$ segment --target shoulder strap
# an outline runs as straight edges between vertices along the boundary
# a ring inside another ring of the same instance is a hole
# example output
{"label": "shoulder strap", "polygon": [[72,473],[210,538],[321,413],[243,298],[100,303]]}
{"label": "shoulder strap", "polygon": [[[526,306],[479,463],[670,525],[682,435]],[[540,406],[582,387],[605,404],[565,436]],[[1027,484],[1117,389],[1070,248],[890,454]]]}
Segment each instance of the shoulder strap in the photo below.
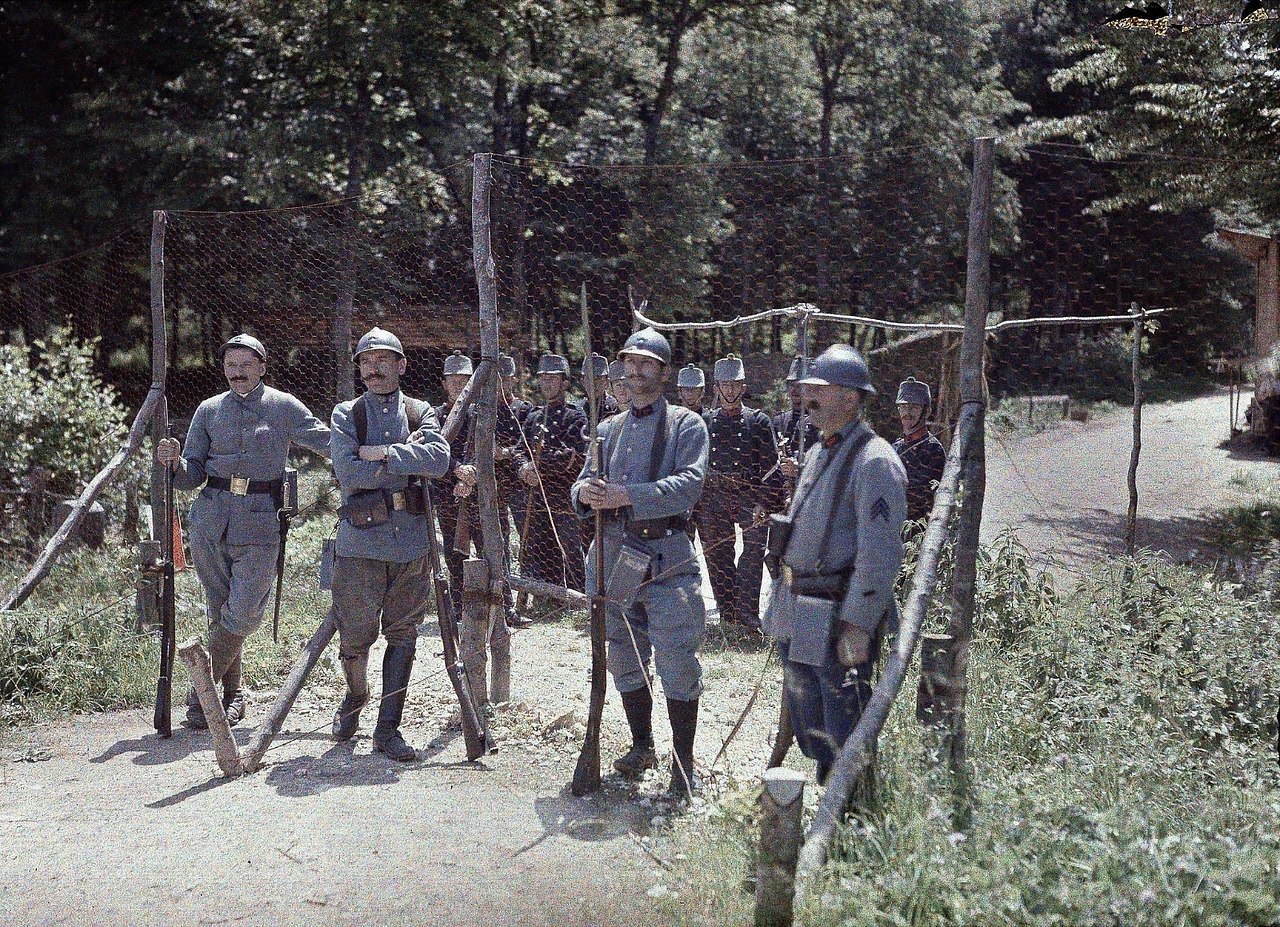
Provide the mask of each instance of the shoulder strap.
{"label": "shoulder strap", "polygon": [[865,446],[876,434],[869,428],[855,440],[837,472],[835,488],[831,498],[831,509],[825,524],[822,543],[818,550],[823,553],[827,550],[833,533],[835,518],[835,511],[843,494],[842,488],[849,476],[858,455]]}
{"label": "shoulder strap", "polygon": [[403,395],[402,397],[405,404],[409,430],[411,434],[420,428],[427,415],[428,404],[422,400]]}
{"label": "shoulder strap", "polygon": [[366,405],[366,399],[367,393],[363,393],[353,404],[352,411],[358,444],[362,446],[366,443],[368,428],[368,415]]}
{"label": "shoulder strap", "polygon": [[666,448],[669,441],[667,406],[664,402],[655,423],[655,433],[650,455],[648,475],[648,482],[656,482],[665,453]]}

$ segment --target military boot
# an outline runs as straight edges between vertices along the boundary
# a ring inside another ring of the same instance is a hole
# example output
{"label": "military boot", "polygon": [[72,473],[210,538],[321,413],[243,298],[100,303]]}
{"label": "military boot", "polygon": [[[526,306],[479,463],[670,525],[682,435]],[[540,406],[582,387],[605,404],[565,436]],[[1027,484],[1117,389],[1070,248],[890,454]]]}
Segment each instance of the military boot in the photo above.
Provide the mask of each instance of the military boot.
{"label": "military boot", "polygon": [[368,651],[358,655],[341,657],[341,665],[346,684],[346,691],[333,719],[332,736],[335,741],[344,742],[351,739],[359,728],[360,713],[369,700],[369,691],[367,677]]}
{"label": "military boot", "polygon": [[654,747],[651,718],[653,702],[651,693],[646,685],[638,689],[620,694],[632,739],[632,746],[628,752],[614,761],[613,769],[626,778],[631,779],[639,778],[647,769],[656,768],[658,760]]}
{"label": "military boot", "polygon": [[[210,627],[208,637],[208,650],[210,655],[212,676],[215,686],[223,681],[233,663],[238,664],[244,640],[243,636],[232,634],[219,623]],[[208,729],[208,722],[193,685],[187,694],[187,725],[193,729],[200,730]],[[232,723],[238,722],[243,716],[243,702],[241,697],[239,716]],[[227,707],[228,701],[224,692],[223,705]],[[236,685],[238,690],[239,683],[237,678]],[[227,720],[231,721],[230,713]]]}
{"label": "military boot", "polygon": [[391,759],[402,762],[416,759],[416,750],[406,742],[399,731],[414,660],[416,640],[405,644],[388,645],[383,662],[383,694],[373,738],[375,751],[384,753]]}
{"label": "military boot", "polygon": [[231,651],[230,657],[220,678],[222,689],[222,703],[229,725],[235,727],[245,716],[245,704],[242,686],[242,654],[244,638],[228,633],[219,626],[215,631],[210,631],[210,650],[215,676],[215,680],[219,679],[217,672],[226,654],[220,653],[215,656],[214,649]]}
{"label": "military boot", "polygon": [[681,798],[692,797],[692,793],[701,789],[701,782],[694,769],[694,743],[697,725],[698,699],[683,701],[667,698],[667,704],[673,739],[673,759],[668,793]]}

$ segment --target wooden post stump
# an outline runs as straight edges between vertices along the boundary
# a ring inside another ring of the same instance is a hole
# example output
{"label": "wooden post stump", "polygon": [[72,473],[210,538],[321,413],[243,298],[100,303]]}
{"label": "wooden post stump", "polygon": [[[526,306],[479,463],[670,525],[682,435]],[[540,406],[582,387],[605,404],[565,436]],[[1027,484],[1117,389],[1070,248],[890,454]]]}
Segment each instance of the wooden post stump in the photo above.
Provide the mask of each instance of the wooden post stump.
{"label": "wooden post stump", "polygon": [[244,770],[224,709],[218,696],[212,676],[211,659],[198,637],[192,637],[178,648],[179,654],[189,668],[192,682],[205,715],[212,738],[216,760],[224,776],[234,776],[242,774]]}
{"label": "wooden post stump", "polygon": [[160,627],[160,611],[159,594],[161,580],[159,566],[161,562],[161,544],[157,541],[145,540],[138,543],[138,565],[139,573],[136,583],[136,629],[140,632]]}
{"label": "wooden post stump", "polygon": [[487,675],[489,626],[489,573],[487,561],[481,558],[469,558],[464,561],[463,580],[463,617],[459,631],[461,657],[477,710],[490,703]]}
{"label": "wooden post stump", "polygon": [[761,800],[761,826],[757,873],[755,927],[789,927],[793,922],[796,865],[803,836],[801,819],[806,776],[800,772],[784,768],[773,768],[764,773]]}
{"label": "wooden post stump", "polygon": [[491,655],[490,676],[490,696],[494,704],[500,704],[510,701],[511,648],[512,636],[506,624],[504,608],[500,605],[490,608],[490,623],[491,627],[490,642]]}

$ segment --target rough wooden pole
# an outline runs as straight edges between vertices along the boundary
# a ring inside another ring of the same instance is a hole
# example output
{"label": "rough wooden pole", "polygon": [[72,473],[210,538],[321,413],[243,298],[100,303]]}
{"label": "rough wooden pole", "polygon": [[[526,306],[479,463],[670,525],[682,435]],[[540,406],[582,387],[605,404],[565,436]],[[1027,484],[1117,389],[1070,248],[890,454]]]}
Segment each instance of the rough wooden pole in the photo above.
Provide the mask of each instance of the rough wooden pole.
{"label": "rough wooden pole", "polygon": [[763,773],[763,789],[761,797],[761,826],[757,869],[755,927],[788,927],[792,924],[796,866],[803,835],[802,817],[805,774],[791,769],[773,768]]}
{"label": "rough wooden pole", "polygon": [[93,502],[139,448],[147,426],[163,397],[161,392],[153,386],[136,416],[126,440],[108,463],[86,486],[66,519],[46,544],[44,550],[16,588],[6,596],[0,611],[9,611],[21,606],[50,571],[69,541],[75,534]]}
{"label": "rough wooden pole", "polygon": [[489,576],[487,561],[481,558],[467,558],[463,563],[463,616],[459,631],[460,654],[474,701],[478,710],[490,702],[487,674],[488,650],[486,644],[490,633],[488,604]]}
{"label": "rough wooden pole", "polygon": [[543,598],[555,600],[576,607],[586,607],[589,603],[589,598],[583,593],[555,584],[517,575],[512,575],[509,580],[511,587],[515,590]]}
{"label": "rough wooden pole", "polygon": [[1132,356],[1133,433],[1128,476],[1129,504],[1125,539],[1126,553],[1131,558],[1135,555],[1138,505],[1138,494],[1137,477],[1141,448],[1142,415],[1143,399],[1140,362],[1141,344],[1145,320],[1145,315],[1136,304],[1131,308],[1138,314],[1134,322]]}
{"label": "rough wooden pole", "polygon": [[243,754],[244,771],[253,772],[261,767],[263,758],[275,737],[279,732],[304,683],[338,629],[332,607],[298,656],[287,678],[266,716],[247,744]]}
{"label": "rough wooden pole", "polygon": [[488,638],[493,654],[493,684],[490,694],[495,702],[509,701],[510,683],[511,638],[506,625],[504,610],[507,587],[506,541],[502,531],[498,510],[498,495],[494,463],[494,452],[499,383],[497,364],[499,353],[498,298],[495,261],[492,252],[491,192],[492,188],[492,154],[478,154],[473,163],[472,221],[473,225],[473,258],[477,284],[479,323],[482,363],[477,409],[475,446],[483,558],[487,563],[488,597],[487,602]]}
{"label": "rough wooden pole", "polygon": [[[152,375],[152,391],[159,390],[160,400],[152,418],[151,431],[154,446],[167,435],[168,421],[167,394],[168,341],[164,289],[164,255],[167,215],[164,211],[158,210],[153,213],[153,221],[150,248],[151,369]],[[164,525],[171,525],[172,513],[165,511],[163,467],[153,459],[151,469],[151,487],[152,539],[160,541],[167,557],[172,546],[164,547],[165,531]]]}
{"label": "rough wooden pole", "polygon": [[966,725],[964,699],[973,622],[978,550],[985,489],[985,392],[984,387],[985,331],[990,302],[990,251],[994,157],[994,138],[975,139],[972,187],[969,220],[965,323],[960,352],[960,395],[962,407],[975,410],[974,438],[968,443],[963,469],[964,493],[953,574],[951,612],[947,632],[954,640],[952,671],[949,687],[955,695],[951,713],[950,763],[959,795],[963,795],[967,764],[965,737]]}
{"label": "rough wooden pole", "polygon": [[189,669],[192,683],[205,715],[212,738],[216,760],[224,776],[236,776],[245,772],[224,709],[217,693],[212,675],[211,658],[201,643],[199,637],[192,637],[178,647],[179,654]]}

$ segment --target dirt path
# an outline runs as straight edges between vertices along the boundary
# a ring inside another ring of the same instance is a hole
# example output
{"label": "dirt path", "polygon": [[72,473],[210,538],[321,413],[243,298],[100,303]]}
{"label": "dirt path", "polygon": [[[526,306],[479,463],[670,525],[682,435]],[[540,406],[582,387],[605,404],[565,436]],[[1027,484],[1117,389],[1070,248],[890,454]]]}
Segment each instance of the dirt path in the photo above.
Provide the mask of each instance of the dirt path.
{"label": "dirt path", "polygon": [[[561,624],[522,631],[515,643],[512,704],[498,714],[501,753],[474,764],[465,762],[448,683],[432,653],[439,639],[423,635],[419,682],[410,694],[408,736],[423,758],[399,765],[371,753],[366,729],[353,746],[329,743],[324,731],[339,691],[327,688],[305,691],[262,772],[235,781],[216,779],[208,735],[179,730],[166,742],[150,734],[149,712],[130,711],[83,717],[31,729],[5,745],[0,792],[0,922],[6,925],[317,925],[365,923],[381,925],[642,925],[654,922],[652,889],[658,865],[644,847],[661,847],[663,825],[676,810],[663,797],[665,774],[634,786],[612,779],[597,797],[574,800],[566,791],[580,742],[581,726],[565,714],[584,714],[589,646],[583,634]],[[700,763],[709,764],[756,681],[764,651],[723,647],[713,632],[697,750]],[[728,766],[747,776],[761,769],[776,703],[766,695],[730,749]],[[611,759],[623,747],[625,723],[614,692],[605,713],[604,755]],[[660,752],[670,741],[662,707],[654,712]],[[260,718],[270,692],[255,697],[252,718]],[[236,729],[242,744],[251,732]]]}
{"label": "dirt path", "polygon": [[[1120,409],[1083,424],[1068,422],[1036,435],[1000,439],[989,433],[987,444],[988,479],[983,522],[983,540],[990,543],[1005,526],[1012,526],[1039,561],[1061,560],[1060,572],[1070,573],[1084,565],[1122,551],[1128,505],[1127,475],[1132,435],[1132,411]],[[1220,446],[1228,436],[1227,398],[1225,393],[1184,401],[1150,404],[1144,408],[1142,449],[1138,481],[1139,497],[1138,545],[1167,551],[1179,561],[1188,558],[1200,547],[1204,516],[1235,499],[1240,479],[1272,480],[1280,476],[1280,462],[1255,454],[1232,451]]]}

